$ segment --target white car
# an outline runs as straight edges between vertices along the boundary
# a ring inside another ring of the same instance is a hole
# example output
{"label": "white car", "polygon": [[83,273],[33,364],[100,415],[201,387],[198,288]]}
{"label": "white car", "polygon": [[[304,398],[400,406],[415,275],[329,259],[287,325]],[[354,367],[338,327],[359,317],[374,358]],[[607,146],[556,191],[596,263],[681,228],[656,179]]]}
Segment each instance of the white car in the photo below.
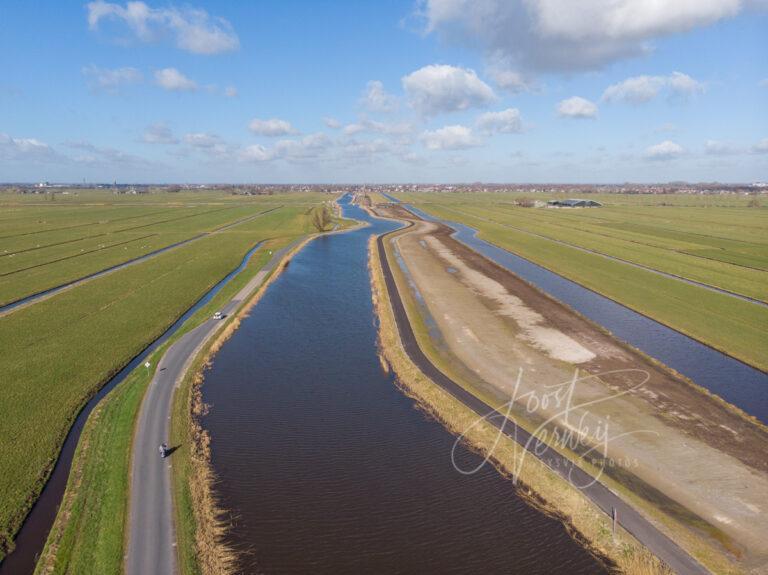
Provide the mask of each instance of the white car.
{"label": "white car", "polygon": [[218,311],[213,314],[213,319],[216,320],[220,320],[224,317],[222,313],[223,312]]}

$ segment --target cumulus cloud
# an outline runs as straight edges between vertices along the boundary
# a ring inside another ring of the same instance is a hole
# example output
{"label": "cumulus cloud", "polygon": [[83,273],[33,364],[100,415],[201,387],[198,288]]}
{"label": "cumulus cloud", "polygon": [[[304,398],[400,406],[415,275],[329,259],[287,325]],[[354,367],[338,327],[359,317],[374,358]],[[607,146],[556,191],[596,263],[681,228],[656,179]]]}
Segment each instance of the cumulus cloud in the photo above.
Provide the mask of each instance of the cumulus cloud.
{"label": "cumulus cloud", "polygon": [[295,160],[316,158],[320,156],[323,152],[327,150],[331,143],[330,139],[324,133],[314,133],[306,136],[300,139],[285,140],[281,140],[276,143],[274,149],[278,157]]}
{"label": "cumulus cloud", "polygon": [[224,95],[229,98],[233,98],[238,96],[238,91],[236,87],[232,86],[227,86],[224,90]]}
{"label": "cumulus cloud", "polygon": [[397,97],[386,92],[382,82],[377,80],[372,80],[367,83],[366,88],[361,98],[361,104],[367,109],[372,112],[377,112],[386,113],[394,111],[398,106],[398,101]]}
{"label": "cumulus cloud", "polygon": [[363,118],[357,122],[348,124],[343,129],[344,135],[352,135],[364,132],[378,133],[390,135],[406,135],[412,133],[414,129],[413,125],[407,122],[391,123],[386,123]]}
{"label": "cumulus cloud", "polygon": [[427,115],[464,110],[474,107],[483,107],[493,102],[497,99],[493,89],[480,79],[474,70],[446,65],[428,65],[402,78],[402,84],[407,94],[411,106],[423,114]]}
{"label": "cumulus cloud", "polygon": [[68,158],[68,160],[81,164],[92,166],[101,166],[106,165],[126,167],[142,168],[155,165],[145,158],[132,154],[123,151],[115,148],[98,146],[88,141],[69,141],[64,143],[65,146],[75,151],[74,155]]}
{"label": "cumulus cloud", "polygon": [[164,89],[170,91],[193,91],[197,90],[197,84],[175,68],[167,68],[159,70],[154,73],[155,83]]}
{"label": "cumulus cloud", "polygon": [[667,140],[647,148],[644,155],[646,159],[658,161],[665,161],[674,159],[682,156],[685,152],[684,148],[678,144],[669,140]]}
{"label": "cumulus cloud", "polygon": [[157,123],[147,127],[144,132],[142,140],[146,143],[157,144],[176,144],[179,142],[169,127],[163,123]]}
{"label": "cumulus cloud", "polygon": [[508,109],[496,112],[489,112],[482,114],[477,118],[476,123],[477,128],[482,132],[487,134],[496,133],[520,133],[522,130],[522,122],[519,110],[515,108],[508,108]]}
{"label": "cumulus cloud", "polygon": [[254,144],[244,148],[240,155],[240,159],[243,161],[262,162],[269,161],[275,158],[271,150],[264,146],[259,144]]}
{"label": "cumulus cloud", "polygon": [[95,65],[91,65],[82,68],[82,74],[84,75],[89,86],[92,90],[113,93],[118,92],[120,88],[127,85],[140,83],[143,79],[142,73],[134,67],[124,67],[113,69],[101,68]]}
{"label": "cumulus cloud", "polygon": [[653,39],[705,26],[737,14],[742,8],[741,0],[681,0],[673,3],[642,0],[512,0],[425,0],[421,11],[427,33],[438,33],[452,40],[482,47],[489,59],[501,57],[515,70],[532,71],[568,71],[594,69],[623,58],[640,55],[649,51]]}
{"label": "cumulus cloud", "polygon": [[559,116],[567,118],[586,119],[597,118],[598,108],[594,103],[584,98],[575,96],[561,101],[557,106],[557,111]]}
{"label": "cumulus cloud", "polygon": [[738,149],[731,145],[720,141],[712,140],[707,140],[704,147],[705,153],[708,155],[720,156],[731,155],[738,153]]}
{"label": "cumulus cloud", "polygon": [[275,118],[269,119],[253,119],[249,124],[249,130],[253,133],[258,135],[272,137],[289,135],[298,133],[288,121]]}
{"label": "cumulus cloud", "polygon": [[181,155],[187,155],[191,152],[196,152],[213,159],[219,160],[231,158],[233,154],[237,151],[238,146],[225,142],[221,137],[216,134],[205,132],[194,132],[185,134],[182,138],[183,143],[187,146]]}
{"label": "cumulus cloud", "polygon": [[338,129],[342,127],[342,123],[338,120],[336,118],[330,117],[326,117],[322,119],[324,120],[323,121],[326,126],[331,129]]}
{"label": "cumulus cloud", "polygon": [[115,20],[123,22],[138,40],[144,42],[155,42],[169,35],[174,37],[176,45],[179,49],[198,54],[215,54],[235,50],[239,47],[239,39],[229,22],[222,18],[212,17],[204,10],[189,8],[151,8],[146,3],[139,1],[128,2],[124,5],[98,0],[87,4],[88,20],[89,27],[93,30],[97,29],[102,20]]}
{"label": "cumulus cloud", "polygon": [[188,133],[184,135],[183,139],[185,143],[193,147],[200,148],[212,148],[222,143],[220,139],[217,135],[208,133],[198,132],[200,133]]}
{"label": "cumulus cloud", "polygon": [[56,153],[49,145],[34,138],[15,138],[5,133],[0,133],[0,159],[4,160],[25,161],[47,161],[59,157]]}
{"label": "cumulus cloud", "polygon": [[289,161],[303,161],[319,159],[329,148],[332,142],[324,133],[314,133],[299,139],[292,139],[280,140],[271,148],[258,144],[248,146],[242,150],[240,157],[241,161],[263,162],[281,159]]}
{"label": "cumulus cloud", "polygon": [[751,151],[756,154],[768,154],[768,138],[765,138],[753,146],[752,145]]}
{"label": "cumulus cloud", "polygon": [[392,151],[392,145],[384,139],[379,138],[374,140],[358,141],[353,139],[343,143],[339,151],[345,159],[371,158],[383,154],[388,153]]}
{"label": "cumulus cloud", "polygon": [[624,101],[637,104],[647,102],[653,99],[665,88],[669,90],[670,95],[685,97],[704,92],[705,88],[702,83],[681,72],[674,72],[667,76],[651,76],[645,75],[632,77],[608,87],[603,93],[602,100],[607,102]]}
{"label": "cumulus cloud", "polygon": [[422,132],[421,140],[426,149],[433,150],[458,150],[471,148],[480,145],[479,141],[474,135],[470,127],[459,125],[450,125],[436,130]]}

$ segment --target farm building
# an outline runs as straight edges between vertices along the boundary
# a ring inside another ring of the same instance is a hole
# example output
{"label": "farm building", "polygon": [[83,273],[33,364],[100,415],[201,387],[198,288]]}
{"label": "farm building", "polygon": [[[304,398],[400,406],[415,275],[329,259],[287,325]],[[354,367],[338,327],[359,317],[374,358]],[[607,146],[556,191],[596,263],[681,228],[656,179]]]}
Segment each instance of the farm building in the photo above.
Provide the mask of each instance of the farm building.
{"label": "farm building", "polygon": [[571,207],[569,208],[578,207],[600,207],[603,205],[598,202],[593,200],[581,199],[566,199],[564,200],[556,200],[548,201],[547,204],[548,207]]}

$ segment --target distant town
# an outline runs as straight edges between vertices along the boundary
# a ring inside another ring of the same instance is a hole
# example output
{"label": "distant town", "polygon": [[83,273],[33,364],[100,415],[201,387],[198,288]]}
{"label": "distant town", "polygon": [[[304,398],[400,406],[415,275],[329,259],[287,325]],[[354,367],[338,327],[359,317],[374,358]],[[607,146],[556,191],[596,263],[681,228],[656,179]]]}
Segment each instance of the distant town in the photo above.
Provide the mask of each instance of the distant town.
{"label": "distant town", "polygon": [[707,195],[768,195],[768,182],[740,183],[736,184],[675,182],[651,184],[514,184],[482,183],[455,184],[242,184],[122,184],[117,182],[85,184],[41,182],[36,184],[24,183],[14,183],[0,184],[0,193],[37,194],[71,194],[81,190],[103,189],[119,195],[126,194],[133,195],[159,193],[187,192],[198,190],[214,190],[228,192],[234,195],[257,196],[283,193],[322,192],[329,193],[350,192],[354,193],[367,191],[389,193],[407,192],[438,193],[463,192],[468,193],[537,193],[573,195],[594,194],[636,194],[653,195],[676,194]]}

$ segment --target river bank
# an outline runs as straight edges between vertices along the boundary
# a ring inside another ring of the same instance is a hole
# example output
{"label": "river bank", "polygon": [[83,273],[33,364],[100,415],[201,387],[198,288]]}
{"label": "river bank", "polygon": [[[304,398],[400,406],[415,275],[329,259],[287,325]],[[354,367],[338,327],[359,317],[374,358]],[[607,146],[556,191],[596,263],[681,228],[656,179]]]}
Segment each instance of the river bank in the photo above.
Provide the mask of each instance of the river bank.
{"label": "river bank", "polygon": [[[561,314],[551,327],[542,324],[540,329],[534,332],[535,336],[549,338],[549,344],[553,341],[558,342],[557,346],[547,347],[547,341],[533,339],[530,332],[515,336],[514,332],[505,335],[501,325],[496,325],[500,321],[481,307],[473,306],[473,301],[489,297],[488,289],[493,288],[494,292],[492,309],[498,308],[499,298],[504,299],[503,289],[492,282],[504,281],[498,270],[494,271],[483,267],[476,257],[471,255],[466,248],[462,252],[458,243],[451,243],[446,232],[436,233],[435,224],[427,225],[422,221],[419,225],[423,228],[420,233],[413,229],[397,235],[398,248],[396,257],[399,262],[396,268],[408,264],[408,270],[399,274],[407,273],[408,277],[398,280],[405,285],[410,285],[404,292],[415,291],[416,302],[412,304],[412,308],[419,308],[418,314],[409,309],[409,316],[414,315],[424,316],[424,319],[415,318],[417,323],[422,322],[417,328],[421,335],[420,342],[437,337],[439,350],[435,353],[442,361],[441,370],[448,363],[450,368],[471,382],[468,387],[477,395],[479,386],[481,396],[490,397],[491,405],[497,405],[501,383],[514,381],[514,373],[505,373],[503,368],[523,359],[523,365],[528,365],[527,369],[537,373],[532,376],[526,374],[526,378],[546,382],[556,364],[580,363],[584,366],[596,362],[589,355],[591,350],[599,355],[599,365],[593,366],[608,371],[622,366],[610,365],[624,356],[616,349],[609,351],[611,347],[605,336],[601,337],[594,333],[585,339],[583,328],[577,329]],[[643,369],[654,374],[651,378],[651,383],[640,390],[645,401],[652,404],[661,398],[667,403],[659,408],[665,416],[665,425],[673,424],[677,415],[684,415],[690,409],[693,419],[686,417],[686,426],[696,428],[697,439],[707,436],[706,425],[698,425],[700,420],[695,412],[702,409],[701,403],[707,396],[688,395],[686,399],[675,397],[686,390],[685,386],[673,385],[671,380],[660,387],[653,387],[656,379],[663,378],[663,372],[654,369],[654,365],[644,364]],[[757,548],[754,542],[750,543],[745,531],[738,532],[739,526],[753,528],[755,519],[740,521],[725,521],[729,514],[737,513],[738,503],[733,503],[720,512],[715,512],[711,521],[719,526],[714,531],[710,529],[710,538],[714,532],[717,541],[716,548],[724,544],[727,556],[735,553],[738,558],[742,552],[716,533],[724,526],[734,537],[751,548],[752,558],[746,565],[759,563],[760,552],[759,539]],[[689,461],[690,465],[684,465],[689,474],[697,474],[699,478],[691,483],[685,482],[689,489],[698,484],[703,491],[699,491],[700,497],[709,491],[704,480],[704,468],[696,466],[696,461],[712,461],[697,454],[697,448],[690,436],[679,441],[671,441],[672,445],[680,446],[682,451],[678,450],[675,456],[679,461],[667,460],[666,464],[658,466],[660,471],[666,472],[676,464]],[[512,290],[524,300],[526,308],[519,302],[515,304],[516,321],[520,322],[520,314],[524,312],[529,326],[534,310],[527,310],[532,304],[538,314],[542,314],[550,320],[553,318],[551,309],[547,311],[537,304],[530,287],[520,284],[510,287],[505,281],[506,289]],[[708,424],[724,417],[734,419],[730,423],[740,428],[749,427],[745,432],[760,432],[762,426],[752,426],[736,414],[729,415],[729,411],[720,409],[718,403],[714,402],[704,412],[712,412],[701,421]],[[633,413],[633,421],[643,429],[658,427],[658,420],[639,419],[637,406],[628,410],[624,409],[616,411],[610,415],[613,427],[627,424],[626,413]],[[748,459],[742,462],[749,466],[758,465],[764,441],[758,441],[756,448],[740,454]],[[691,519],[685,519],[685,514],[675,513],[671,500],[665,505],[662,500],[652,497],[667,513],[671,513],[691,527]],[[647,507],[648,488],[631,481],[629,491],[643,494],[639,501]],[[725,437],[723,441],[715,440],[712,444],[731,453],[733,446],[728,443],[729,438]],[[621,383],[620,378],[612,376],[609,387],[615,391],[620,391],[627,382]],[[463,296],[461,284],[467,282],[467,276],[472,277],[471,288],[474,294]],[[626,485],[629,475],[638,473],[637,469],[633,468],[631,473],[624,473],[613,478]],[[625,367],[637,367],[638,363],[643,364],[642,358],[629,359],[625,357]],[[732,460],[731,464],[717,465],[718,469],[723,469],[732,474],[738,467]],[[549,353],[567,353],[570,357],[558,357],[557,360],[546,359],[547,353],[542,353],[542,349]],[[699,505],[698,510],[703,513],[701,497],[684,500],[690,505]],[[714,554],[706,549],[710,545],[698,549],[702,556],[721,554],[722,550]],[[600,394],[599,389],[592,389],[588,394],[593,400]],[[659,456],[668,448],[657,446],[652,449]],[[498,381],[495,385],[483,385],[483,381],[478,382],[479,376],[486,381]],[[741,491],[737,490],[739,498],[754,492],[753,490]],[[706,525],[697,520],[695,530],[699,531]],[[614,457],[617,452],[616,440],[611,447]],[[635,448],[632,452],[633,460],[638,457],[639,452]],[[681,492],[678,485],[674,497],[681,498]],[[451,361],[450,357],[461,357],[461,362]],[[616,471],[606,470],[607,475],[616,476]],[[725,488],[722,482],[722,478],[717,480],[721,490]],[[492,340],[485,339],[488,333],[494,333]],[[484,275],[471,271],[469,265],[475,270],[481,270]],[[521,347],[520,342],[521,337],[528,342]],[[562,329],[569,337],[558,335]],[[409,238],[410,244],[406,249],[405,238]],[[659,430],[664,435],[669,435],[669,431]],[[648,480],[650,476],[646,473],[640,473]],[[606,411],[594,407],[592,411]],[[640,456],[640,463],[648,459]],[[439,301],[445,301],[446,305],[442,307]],[[468,369],[460,370],[465,363]],[[638,503],[638,498],[634,497],[633,502]],[[496,280],[486,279],[489,275]],[[445,294],[441,297],[436,290]],[[495,325],[495,331],[488,331]],[[759,500],[752,503],[759,506]],[[627,401],[626,398],[614,402]],[[515,413],[515,421],[520,415]],[[495,353],[500,355],[496,356],[487,353]],[[580,381],[581,388],[586,386]],[[423,311],[429,306],[429,312]],[[449,245],[451,252],[446,252]],[[469,315],[462,315],[466,310]],[[540,319],[533,323],[541,323]],[[753,513],[745,509],[747,514]],[[436,263],[431,263],[430,257]],[[438,288],[444,284],[444,289]],[[622,493],[627,493],[626,487]]]}
{"label": "river bank", "polygon": [[[397,227],[372,218],[356,207],[344,204],[345,216],[370,222],[370,227],[313,241],[296,257],[217,354],[203,384],[203,401],[211,407],[202,422],[210,434],[212,459],[222,504],[230,510],[227,543],[239,552],[241,572],[323,573],[398,572],[499,572],[513,565],[527,573],[603,573],[606,569],[574,541],[558,521],[531,507],[492,467],[470,477],[456,472],[451,462],[453,438],[441,424],[414,407],[414,402],[396,387],[393,376],[382,371],[376,348],[377,335],[367,268],[368,237]],[[482,458],[461,447],[454,454],[463,465],[477,464]]]}
{"label": "river bank", "polygon": [[371,238],[369,261],[374,304],[379,322],[379,342],[382,364],[395,373],[403,391],[419,403],[422,408],[438,420],[452,433],[491,462],[502,475],[511,479],[517,474],[516,489],[533,505],[561,521],[576,540],[610,568],[631,574],[668,575],[673,573],[628,533],[621,528],[618,538],[612,536],[609,522],[602,512],[566,481],[559,478],[542,464],[535,460],[531,465],[521,466],[524,455],[518,444],[507,437],[500,435],[498,429],[485,420],[478,423],[478,415],[433,382],[415,365],[403,348],[380,264],[380,252],[376,240]]}
{"label": "river bank", "polygon": [[321,236],[344,233],[365,227],[366,223],[344,220],[338,202],[333,202],[333,212],[337,219],[331,231],[311,235],[280,249],[276,254],[277,262],[264,278],[255,277],[241,292],[244,303],[234,312],[224,328],[195,355],[176,391],[172,407],[170,439],[172,445],[180,445],[173,470],[172,483],[178,554],[181,572],[208,575],[225,575],[236,572],[237,553],[226,541],[229,525],[226,508],[221,505],[215,489],[217,477],[211,461],[210,433],[203,426],[202,419],[210,407],[203,401],[202,389],[206,370],[210,368],[218,351],[233,335],[270,286],[288,266],[293,258],[309,243]]}

